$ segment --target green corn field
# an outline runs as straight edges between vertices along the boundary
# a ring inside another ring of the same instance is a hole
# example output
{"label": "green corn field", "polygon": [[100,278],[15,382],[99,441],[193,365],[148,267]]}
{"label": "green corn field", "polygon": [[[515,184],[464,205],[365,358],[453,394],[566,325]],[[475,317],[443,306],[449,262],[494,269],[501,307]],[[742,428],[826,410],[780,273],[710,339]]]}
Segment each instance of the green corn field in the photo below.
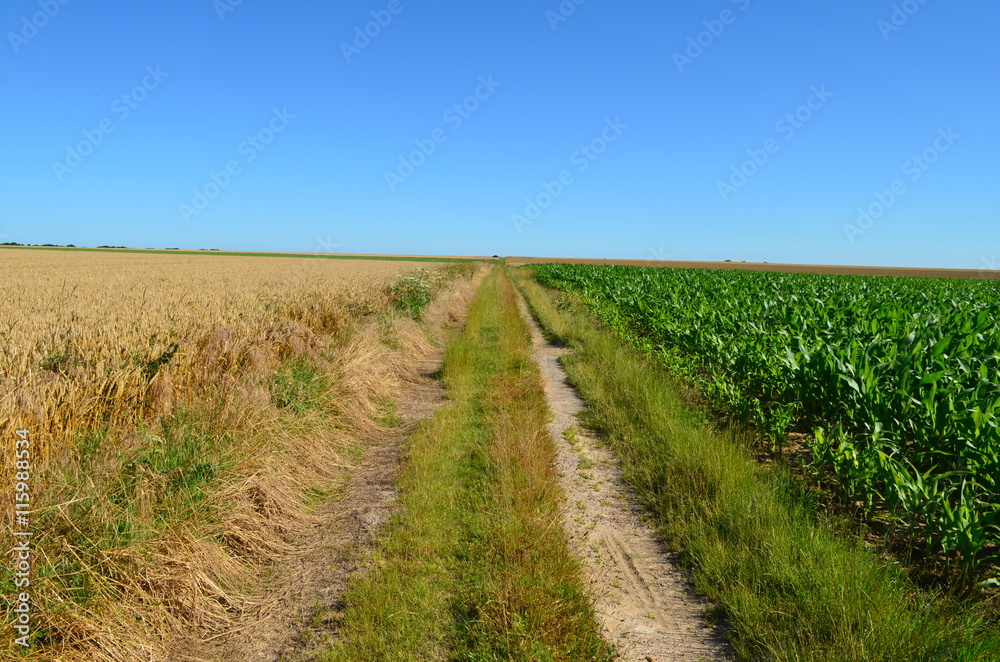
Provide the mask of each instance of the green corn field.
{"label": "green corn field", "polygon": [[1000,282],[931,279],[543,264],[531,266],[542,283],[578,295],[606,325],[700,387],[713,409],[756,427],[780,450],[790,433],[806,433],[810,471],[846,504],[859,508],[864,518],[884,523],[890,537],[942,569],[954,584],[965,589],[996,585],[1000,519]]}

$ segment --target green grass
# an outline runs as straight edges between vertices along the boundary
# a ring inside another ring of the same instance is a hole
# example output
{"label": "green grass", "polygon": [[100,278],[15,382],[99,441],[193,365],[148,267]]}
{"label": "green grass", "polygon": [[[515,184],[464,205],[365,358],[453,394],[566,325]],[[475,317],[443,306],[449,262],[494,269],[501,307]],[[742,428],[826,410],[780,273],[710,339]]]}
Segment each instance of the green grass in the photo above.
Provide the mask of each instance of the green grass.
{"label": "green grass", "polygon": [[898,568],[884,562],[839,525],[818,516],[811,497],[782,466],[757,463],[749,442],[736,434],[718,432],[703,424],[704,415],[685,404],[674,381],[654,362],[622,344],[612,332],[598,327],[589,313],[565,297],[545,290],[521,269],[515,278],[548,336],[572,350],[562,359],[571,380],[587,402],[586,423],[601,433],[619,458],[625,479],[632,485],[670,547],[681,552],[699,591],[714,601],[727,621],[735,653],[742,660],[890,661],[909,660],[1000,660],[1000,638],[994,626],[984,626],[971,608],[919,591]]}
{"label": "green grass", "polygon": [[[33,522],[50,539],[60,540],[73,554],[62,554],[36,568],[37,584],[70,596],[77,607],[97,604],[129,582],[134,569],[128,555],[174,526],[210,521],[213,514],[205,511],[202,504],[220,474],[226,471],[231,460],[226,448],[229,438],[219,438],[211,433],[211,423],[205,412],[195,408],[180,408],[172,415],[136,434],[139,441],[128,451],[106,450],[107,432],[98,429],[75,439],[80,466],[45,476],[46,482],[66,500],[61,506],[38,511]],[[38,644],[51,644],[43,631],[35,632]],[[45,608],[57,614],[68,606],[48,604]],[[78,495],[71,499],[63,495],[70,493]]]}
{"label": "green grass", "polygon": [[401,277],[391,286],[394,307],[399,311],[405,313],[413,319],[419,321],[422,317],[423,313],[432,300],[436,287],[430,279],[430,275],[425,269],[420,269],[413,275]]}
{"label": "green grass", "polygon": [[[263,253],[195,250],[135,249],[115,249],[55,247],[27,246],[0,246],[0,249],[19,250],[42,250],[115,253],[136,253],[154,255],[199,255],[239,257],[258,257],[314,259],[366,260],[440,263],[458,263],[483,260],[471,260],[463,258],[431,257],[406,257],[366,255],[356,256],[328,254]],[[486,260],[486,262],[495,262],[495,260]]]}
{"label": "green grass", "polygon": [[[33,524],[50,540],[57,540],[73,553],[54,556],[51,563],[37,565],[37,583],[56,595],[71,595],[76,606],[99,604],[131,584],[137,571],[135,560],[150,552],[147,547],[178,529],[196,529],[211,537],[227,506],[211,500],[213,492],[233,482],[234,474],[246,453],[273,450],[258,443],[253,448],[244,445],[245,436],[223,427],[217,419],[223,395],[198,396],[148,425],[137,421],[134,435],[127,445],[115,440],[113,432],[96,428],[74,438],[75,462],[66,462],[42,479],[61,506],[38,511]],[[281,411],[283,426],[324,426],[332,411],[327,378],[309,359],[287,361],[270,377],[272,400]],[[35,639],[39,645],[52,645],[39,630]],[[55,614],[64,608],[47,605]]]}
{"label": "green grass", "polygon": [[450,400],[411,439],[407,464],[399,481],[401,511],[384,532],[365,574],[350,586],[340,641],[321,658],[326,662],[362,660],[611,660],[612,650],[599,637],[590,604],[582,590],[578,566],[568,552],[559,517],[559,493],[552,467],[554,448],[544,429],[548,414],[539,375],[530,355],[530,337],[517,311],[515,293],[503,274],[487,278],[472,305],[464,331],[447,348],[443,376]]}
{"label": "green grass", "polygon": [[271,392],[273,401],[279,409],[288,408],[298,414],[311,410],[317,410],[322,411],[329,403],[327,392],[328,387],[326,378],[308,360],[299,360],[290,362],[275,373],[271,379]]}

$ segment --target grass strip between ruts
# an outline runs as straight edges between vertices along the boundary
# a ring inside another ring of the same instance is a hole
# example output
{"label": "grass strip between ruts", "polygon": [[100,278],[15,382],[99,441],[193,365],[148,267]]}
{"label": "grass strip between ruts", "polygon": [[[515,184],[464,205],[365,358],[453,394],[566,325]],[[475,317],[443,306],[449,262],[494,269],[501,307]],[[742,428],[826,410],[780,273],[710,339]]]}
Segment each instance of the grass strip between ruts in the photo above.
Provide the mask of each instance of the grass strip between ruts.
{"label": "grass strip between ruts", "polygon": [[613,649],[600,638],[592,607],[583,590],[579,566],[568,551],[559,513],[560,492],[554,469],[554,446],[545,428],[549,415],[539,372],[530,354],[531,339],[518,311],[515,291],[503,270],[487,277],[471,306],[464,330],[447,348],[443,373],[449,401],[411,437],[407,462],[399,480],[400,512],[385,529],[366,571],[349,587],[339,641],[320,658],[329,662],[345,660],[611,660]]}

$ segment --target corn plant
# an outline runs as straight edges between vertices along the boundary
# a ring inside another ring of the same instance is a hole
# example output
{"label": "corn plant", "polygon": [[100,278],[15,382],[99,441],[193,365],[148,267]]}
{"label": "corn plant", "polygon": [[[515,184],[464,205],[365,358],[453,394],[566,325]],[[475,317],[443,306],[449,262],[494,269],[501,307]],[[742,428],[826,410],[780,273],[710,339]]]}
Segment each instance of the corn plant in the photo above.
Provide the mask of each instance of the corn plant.
{"label": "corn plant", "polygon": [[880,511],[892,514],[894,529],[955,568],[965,584],[996,570],[1000,465],[1000,282],[979,281],[573,265],[547,264],[532,266],[541,283],[575,293],[615,332],[699,385],[713,409],[757,427],[778,448],[788,432],[822,431],[811,442],[816,469],[845,501],[861,504],[866,514]]}

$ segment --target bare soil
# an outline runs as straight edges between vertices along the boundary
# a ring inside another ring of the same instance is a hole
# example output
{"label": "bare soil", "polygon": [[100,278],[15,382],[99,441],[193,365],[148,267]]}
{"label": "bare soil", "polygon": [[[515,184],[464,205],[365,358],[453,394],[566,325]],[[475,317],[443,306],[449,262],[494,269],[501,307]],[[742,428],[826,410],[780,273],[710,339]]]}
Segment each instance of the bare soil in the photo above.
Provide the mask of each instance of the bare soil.
{"label": "bare soil", "polygon": [[535,359],[541,370],[549,404],[555,417],[548,428],[557,445],[560,480],[565,497],[563,517],[573,553],[581,560],[589,589],[605,638],[619,648],[622,660],[647,662],[713,660],[726,660],[732,657],[720,627],[708,624],[704,616],[709,604],[695,594],[688,576],[678,567],[676,558],[663,545],[623,481],[613,453],[594,436],[583,430],[577,417],[586,404],[568,383],[558,358],[565,351],[547,342],[522,301],[521,310],[532,332]]}
{"label": "bare soil", "polygon": [[[444,400],[444,385],[430,377],[440,368],[440,356],[423,365],[421,382],[411,386],[397,405],[397,414],[403,423],[392,434],[372,441],[353,473],[344,499],[328,505],[323,524],[316,532],[316,539],[306,546],[304,555],[290,573],[297,590],[286,603],[283,618],[287,626],[279,628],[269,625],[261,631],[248,634],[255,644],[254,656],[239,658],[248,662],[296,662],[312,660],[337,637],[345,608],[342,598],[348,584],[372,549],[376,534],[394,512],[398,493],[395,487],[396,476],[403,460],[403,445],[419,421],[429,417]],[[271,634],[267,638],[260,636],[264,632]]]}

